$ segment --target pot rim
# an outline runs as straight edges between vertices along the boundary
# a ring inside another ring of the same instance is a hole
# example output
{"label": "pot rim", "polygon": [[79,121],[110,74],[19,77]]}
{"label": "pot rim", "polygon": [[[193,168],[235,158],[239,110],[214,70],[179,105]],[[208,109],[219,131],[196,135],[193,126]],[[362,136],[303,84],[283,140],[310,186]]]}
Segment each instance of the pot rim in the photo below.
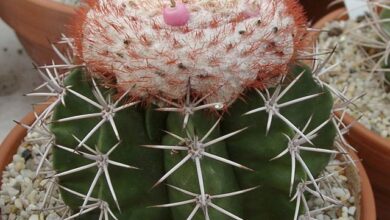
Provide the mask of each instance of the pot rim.
{"label": "pot rim", "polygon": [[[357,121],[354,117],[347,113],[343,117],[343,122],[348,125],[351,124],[352,126],[348,134],[349,135],[359,136],[366,140],[368,144],[375,147],[375,149],[385,154],[390,155],[390,139],[385,138],[374,132],[369,129],[361,123]],[[347,19],[347,11],[344,7],[331,12],[325,16],[313,25],[313,28],[318,29],[322,29],[328,21],[339,20],[343,20]]]}
{"label": "pot rim", "polygon": [[[376,219],[375,203],[372,188],[366,172],[358,157],[355,152],[351,151],[349,152],[351,156],[356,162],[356,165],[360,180],[361,184],[360,195],[360,220],[367,220]],[[0,152],[2,152],[0,155],[0,184],[1,182],[1,174],[5,168],[11,161],[13,156],[22,142],[27,133],[26,129],[20,125],[16,125],[10,132],[6,137],[0,146]],[[21,121],[22,124],[31,125],[35,121],[36,117],[34,112],[29,112]],[[36,107],[35,111],[38,115],[44,110],[46,106],[42,105]]]}
{"label": "pot rim", "polygon": [[349,153],[352,158],[355,162],[357,171],[360,178],[361,189],[360,194],[360,219],[363,220],[375,220],[377,216],[376,215],[376,209],[374,195],[371,184],[366,171],[361,161],[357,155],[356,153],[351,150],[350,149]]}

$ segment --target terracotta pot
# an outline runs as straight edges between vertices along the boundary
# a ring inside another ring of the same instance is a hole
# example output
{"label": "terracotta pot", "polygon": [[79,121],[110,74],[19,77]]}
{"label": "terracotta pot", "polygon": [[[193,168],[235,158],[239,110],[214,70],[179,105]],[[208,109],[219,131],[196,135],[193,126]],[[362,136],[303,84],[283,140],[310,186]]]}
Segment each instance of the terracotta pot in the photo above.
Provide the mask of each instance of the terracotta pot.
{"label": "terracotta pot", "polygon": [[337,4],[331,7],[328,7],[330,3],[334,2],[334,0],[314,0],[316,1],[310,0],[300,0],[300,3],[304,6],[306,13],[308,17],[312,22],[316,22],[324,16],[330,12],[334,10],[343,6],[343,4]]}
{"label": "terracotta pot", "polygon": [[[357,163],[357,168],[352,171],[346,172],[349,173],[348,177],[352,180],[351,188],[355,195],[360,195],[360,201],[356,203],[358,210],[357,215],[360,216],[358,219],[363,220],[376,220],[375,203],[374,198],[369,179],[368,178],[366,172],[360,162]],[[18,124],[11,131],[0,146],[0,180],[1,178],[1,173],[5,168],[12,160],[12,156],[16,153],[19,146],[22,142],[26,134],[26,130]],[[29,125],[33,123],[35,119],[35,115],[31,112],[20,121],[24,124]],[[43,111],[45,106],[38,106],[35,112],[39,113]],[[357,155],[351,151],[351,155],[355,160],[359,160],[358,159]],[[359,196],[355,197],[359,199]]]}
{"label": "terracotta pot", "polygon": [[17,36],[31,58],[38,64],[50,64],[52,59],[57,57],[51,47],[51,43],[57,42],[60,38],[62,33],[66,34],[66,29],[65,24],[68,24],[72,18],[75,12],[75,8],[50,0],[0,0],[0,16],[9,26],[13,28]]}
{"label": "terracotta pot", "polygon": [[[345,124],[349,124],[354,123],[350,131],[346,136],[351,145],[357,149],[359,157],[362,159],[373,187],[376,201],[376,205],[378,212],[378,220],[389,220],[390,218],[390,163],[390,140],[382,137],[370,130],[360,123],[356,122],[354,118],[349,115],[346,115],[343,120]],[[323,28],[325,24],[333,20],[346,19],[345,9],[339,9],[329,14],[323,18],[314,25],[315,28]]]}

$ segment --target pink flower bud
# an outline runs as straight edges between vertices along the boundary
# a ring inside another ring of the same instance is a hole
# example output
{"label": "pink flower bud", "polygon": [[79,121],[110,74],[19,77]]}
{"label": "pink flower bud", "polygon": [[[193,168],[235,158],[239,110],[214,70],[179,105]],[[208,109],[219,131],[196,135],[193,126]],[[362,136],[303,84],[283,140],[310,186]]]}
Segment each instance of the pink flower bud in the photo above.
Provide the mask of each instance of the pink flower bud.
{"label": "pink flower bud", "polygon": [[166,24],[173,26],[182,26],[186,24],[187,24],[188,21],[190,17],[190,14],[185,4],[181,3],[176,3],[174,7],[167,7],[163,9],[163,17]]}

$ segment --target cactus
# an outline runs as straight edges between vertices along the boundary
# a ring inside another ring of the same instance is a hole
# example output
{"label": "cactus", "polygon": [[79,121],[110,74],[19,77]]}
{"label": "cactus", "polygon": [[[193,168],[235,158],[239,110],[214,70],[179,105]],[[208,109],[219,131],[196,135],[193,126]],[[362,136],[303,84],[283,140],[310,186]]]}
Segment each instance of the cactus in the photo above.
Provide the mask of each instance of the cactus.
{"label": "cactus", "polygon": [[[53,153],[53,166],[56,173],[49,177],[59,184],[63,200],[73,213],[66,219],[216,219],[297,219],[301,213],[310,218],[306,197],[310,194],[336,205],[341,203],[321,193],[318,185],[325,177],[318,177],[333,155],[346,153],[346,142],[342,137],[347,128],[339,130],[340,120],[334,117],[334,112],[344,108],[345,103],[335,107],[330,90],[318,78],[322,63],[312,70],[298,61],[309,56],[304,52],[307,32],[302,9],[295,0],[240,1],[204,0],[186,0],[182,13],[190,13],[190,18],[184,26],[169,26],[161,10],[175,10],[179,3],[158,1],[99,0],[91,3],[88,9],[81,10],[73,27],[74,38],[63,38],[63,42],[76,51],[77,60],[64,55],[55,47],[65,65],[52,64],[38,68],[46,83],[49,93],[34,93],[30,95],[47,95],[55,98],[32,126],[48,123],[52,136],[50,149]],[[47,159],[44,152],[41,163]],[[65,74],[59,74],[59,70],[66,70]]]}

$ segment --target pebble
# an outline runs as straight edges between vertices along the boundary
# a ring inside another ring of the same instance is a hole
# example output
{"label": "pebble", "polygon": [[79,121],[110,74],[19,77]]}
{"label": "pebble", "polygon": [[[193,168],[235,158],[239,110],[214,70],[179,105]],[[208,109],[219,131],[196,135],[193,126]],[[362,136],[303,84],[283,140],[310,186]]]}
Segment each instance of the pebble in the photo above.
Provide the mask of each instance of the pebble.
{"label": "pebble", "polygon": [[28,220],[40,220],[38,215],[34,214],[35,215],[31,215]]}
{"label": "pebble", "polygon": [[18,172],[25,168],[25,163],[21,161],[18,161],[15,165],[15,171]]}
{"label": "pebble", "polygon": [[50,213],[46,218],[46,220],[57,220],[61,218],[58,214],[54,213]]}
{"label": "pebble", "polygon": [[348,209],[348,213],[351,215],[354,215],[356,211],[356,207],[354,206],[353,206]]}
{"label": "pebble", "polygon": [[16,215],[13,213],[9,215],[8,220],[15,220],[16,219]]}
{"label": "pebble", "polygon": [[16,199],[14,202],[16,208],[21,209],[19,210],[23,209],[23,205],[21,200],[20,199]]}
{"label": "pebble", "polygon": [[26,162],[28,160],[31,159],[32,155],[31,154],[31,150],[27,149],[23,151],[21,156],[23,157]]}

